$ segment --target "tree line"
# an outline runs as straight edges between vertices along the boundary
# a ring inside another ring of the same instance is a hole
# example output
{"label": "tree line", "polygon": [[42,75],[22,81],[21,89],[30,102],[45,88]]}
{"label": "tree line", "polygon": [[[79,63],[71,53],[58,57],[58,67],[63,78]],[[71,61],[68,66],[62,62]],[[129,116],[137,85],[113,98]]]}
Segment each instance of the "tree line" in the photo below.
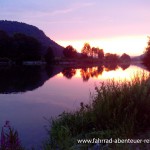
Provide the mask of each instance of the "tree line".
{"label": "tree line", "polygon": [[[45,61],[49,64],[55,61],[55,55],[54,55],[52,47],[49,47],[44,55],[42,53],[42,45],[38,40],[33,37],[20,33],[15,33],[15,34],[11,36],[9,35],[4,31],[0,30],[0,62],[6,61],[10,61],[18,63],[22,63],[24,61]],[[120,59],[124,61],[128,61],[130,60],[130,56],[126,54],[124,54],[120,57],[116,54],[107,53],[105,54],[103,49],[101,49],[97,47],[91,47],[89,43],[85,43],[81,51],[81,53],[78,53],[77,50],[70,45],[64,48],[63,53],[65,58],[70,58],[68,59],[76,58],[74,59],[82,58],[83,60],[87,58],[94,59],[98,59],[102,61],[104,60],[106,62],[118,62]]]}
{"label": "tree line", "polygon": [[39,60],[41,59],[41,55],[40,50],[41,50],[41,46],[40,42],[36,39],[30,36],[28,36],[24,34],[20,33],[16,33],[12,36],[9,36],[6,32],[2,31],[0,31],[0,55],[1,61],[7,59],[5,60],[9,59],[9,60],[17,62],[25,61],[29,60],[27,61],[33,60],[31,61]]}
{"label": "tree line", "polygon": [[103,49],[101,49],[98,47],[91,47],[89,43],[85,43],[81,51],[81,54],[77,52],[77,50],[70,45],[65,48],[64,47],[63,53],[66,58],[93,58],[93,59],[96,58],[103,61],[104,60],[106,62],[117,62],[121,61],[122,62],[126,62],[131,60],[130,56],[124,53],[120,58],[119,55],[110,53],[107,53],[105,54]]}

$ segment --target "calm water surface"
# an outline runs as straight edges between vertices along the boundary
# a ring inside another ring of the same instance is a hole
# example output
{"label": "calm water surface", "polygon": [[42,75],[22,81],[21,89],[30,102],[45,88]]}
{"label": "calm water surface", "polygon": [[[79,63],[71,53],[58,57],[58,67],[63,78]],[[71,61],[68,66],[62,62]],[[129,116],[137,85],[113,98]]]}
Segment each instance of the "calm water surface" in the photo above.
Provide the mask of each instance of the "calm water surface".
{"label": "calm water surface", "polygon": [[90,68],[83,68],[77,69],[69,67],[68,68],[62,67],[42,67],[38,66],[34,67],[33,66],[19,67],[0,67],[0,105],[0,127],[2,127],[6,120],[9,120],[14,128],[18,130],[20,138],[24,146],[28,148],[32,146],[39,146],[46,137],[46,133],[45,126],[49,124],[44,118],[50,118],[58,115],[65,110],[71,110],[79,108],[80,102],[89,103],[90,92],[93,93],[94,91],[94,86],[106,81],[109,79],[122,80],[131,80],[131,76],[132,76],[137,72],[143,71],[143,69],[139,67],[131,65],[130,67],[119,67],[115,68],[108,66],[107,68],[102,66]]}

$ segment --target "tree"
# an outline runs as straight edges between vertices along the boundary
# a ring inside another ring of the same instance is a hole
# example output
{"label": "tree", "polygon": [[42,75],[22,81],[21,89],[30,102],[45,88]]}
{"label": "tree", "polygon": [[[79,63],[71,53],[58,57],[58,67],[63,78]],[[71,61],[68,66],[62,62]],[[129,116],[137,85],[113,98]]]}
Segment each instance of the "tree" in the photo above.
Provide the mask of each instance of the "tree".
{"label": "tree", "polygon": [[8,35],[8,34],[3,31],[0,31],[0,57],[3,58],[7,58],[16,62],[21,62],[27,60],[33,61],[36,60],[40,60],[41,58],[41,54],[40,52],[41,48],[41,44],[38,40],[33,37],[25,35],[26,34],[18,33],[14,34],[12,37]]}
{"label": "tree", "polygon": [[150,37],[148,37],[149,40],[148,41],[146,49],[144,53],[143,61],[144,65],[147,65],[145,66],[150,67]]}
{"label": "tree", "polygon": [[2,30],[0,30],[0,41],[3,40],[5,40],[9,38],[8,34],[4,31]]}
{"label": "tree", "polygon": [[92,50],[90,44],[89,43],[85,43],[81,51],[82,55],[86,57],[87,56],[92,56],[93,54],[92,55]]}
{"label": "tree", "polygon": [[41,55],[40,53],[41,47],[41,43],[36,39],[34,37],[28,36],[24,34],[20,33],[16,33],[15,35],[14,33],[13,39],[12,56],[13,61],[16,61],[18,63],[22,63],[24,61],[36,61],[41,59]]}
{"label": "tree", "polygon": [[97,47],[98,48],[92,47],[91,51],[92,49],[92,57],[94,57],[98,58],[102,60],[104,57],[104,53],[103,49],[101,49]]}
{"label": "tree", "polygon": [[130,56],[125,53],[121,55],[123,56],[120,57],[120,61],[123,62],[130,62],[131,60]]}
{"label": "tree", "polygon": [[64,47],[63,53],[65,57],[69,58],[73,58],[77,57],[77,51],[70,45],[68,46],[65,48]]}
{"label": "tree", "polygon": [[107,62],[111,62],[115,63],[119,61],[119,56],[116,54],[106,53],[105,56],[105,61]]}
{"label": "tree", "polygon": [[47,50],[47,53],[45,55],[45,60],[48,64],[51,63],[54,58],[54,54],[52,48],[50,46]]}
{"label": "tree", "polygon": [[104,53],[103,49],[99,49],[98,47],[97,51],[99,60],[100,58],[102,61],[104,57]]}
{"label": "tree", "polygon": [[0,30],[0,57],[4,58],[5,57],[9,57],[11,53],[12,45],[12,40],[5,31]]}
{"label": "tree", "polygon": [[97,57],[97,48],[93,47],[92,46],[92,50],[91,48],[93,55],[93,57]]}

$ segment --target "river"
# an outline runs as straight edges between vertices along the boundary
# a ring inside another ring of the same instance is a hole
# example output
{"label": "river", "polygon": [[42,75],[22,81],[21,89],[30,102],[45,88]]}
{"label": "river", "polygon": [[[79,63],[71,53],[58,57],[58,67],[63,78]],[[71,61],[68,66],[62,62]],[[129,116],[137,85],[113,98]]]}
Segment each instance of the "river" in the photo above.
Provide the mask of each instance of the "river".
{"label": "river", "polygon": [[[118,80],[131,80],[134,75],[138,72],[143,71],[143,68],[133,65],[128,66],[123,65],[121,66],[97,66],[89,68],[84,67],[80,68],[73,67],[51,66],[47,67],[43,66],[16,66],[12,67],[0,66],[0,126],[1,128],[4,124],[7,119],[15,130],[17,129],[20,138],[23,145],[28,148],[34,146],[36,150],[41,148],[39,148],[43,140],[45,140],[47,135],[45,127],[49,125],[47,119],[57,116],[64,111],[74,110],[78,109],[81,102],[88,103],[92,94],[94,93],[94,88],[97,84],[98,87],[102,82],[106,82],[111,79]],[[145,68],[144,72],[148,72]]]}

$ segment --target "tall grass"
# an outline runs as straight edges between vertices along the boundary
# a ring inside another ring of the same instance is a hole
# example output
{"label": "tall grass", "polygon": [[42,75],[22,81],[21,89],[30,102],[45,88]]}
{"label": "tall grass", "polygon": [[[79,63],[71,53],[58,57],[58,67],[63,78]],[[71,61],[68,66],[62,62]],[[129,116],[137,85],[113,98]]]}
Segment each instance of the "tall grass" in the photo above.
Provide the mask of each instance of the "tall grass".
{"label": "tall grass", "polygon": [[75,139],[84,138],[119,138],[117,137],[124,138],[130,138],[136,135],[136,134],[149,128],[150,124],[150,79],[144,72],[143,75],[137,75],[131,80],[133,81],[116,82],[112,80],[107,83],[103,83],[99,86],[96,86],[94,94],[92,100],[88,106],[81,102],[81,107],[78,111],[68,112],[64,112],[58,117],[52,119],[51,124],[51,128],[49,131],[49,137],[48,142],[44,145],[44,149],[73,149],[77,144]]}
{"label": "tall grass", "polygon": [[0,146],[0,150],[24,150],[24,149],[21,144],[18,134],[18,132],[11,127],[9,121],[6,121],[4,126],[2,128],[1,133]]}

